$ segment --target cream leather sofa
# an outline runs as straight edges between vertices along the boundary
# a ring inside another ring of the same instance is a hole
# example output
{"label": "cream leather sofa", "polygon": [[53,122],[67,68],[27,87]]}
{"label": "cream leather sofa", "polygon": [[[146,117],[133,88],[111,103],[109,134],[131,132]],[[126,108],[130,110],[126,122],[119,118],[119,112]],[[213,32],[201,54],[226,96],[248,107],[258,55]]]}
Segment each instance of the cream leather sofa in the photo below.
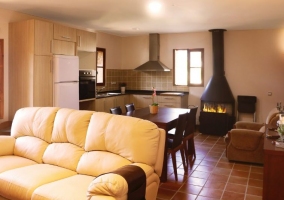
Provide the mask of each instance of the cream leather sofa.
{"label": "cream leather sofa", "polygon": [[[163,161],[165,138],[165,133],[163,129],[159,129],[154,123],[133,117],[114,115],[100,112],[84,111],[51,107],[31,107],[18,110],[13,120],[11,131],[11,136],[0,136],[0,199],[27,200],[31,199],[36,200],[56,199],[61,200],[79,200],[83,199],[100,200],[112,200],[137,199],[134,191],[130,199],[129,187],[144,188],[146,200],[155,200],[160,182],[159,176],[161,175]],[[125,168],[134,167],[131,176],[135,183],[126,181],[123,175],[115,174],[117,170]],[[136,174],[140,173],[145,174],[139,178],[140,182],[135,180]],[[141,179],[144,175],[144,180],[140,185]]]}

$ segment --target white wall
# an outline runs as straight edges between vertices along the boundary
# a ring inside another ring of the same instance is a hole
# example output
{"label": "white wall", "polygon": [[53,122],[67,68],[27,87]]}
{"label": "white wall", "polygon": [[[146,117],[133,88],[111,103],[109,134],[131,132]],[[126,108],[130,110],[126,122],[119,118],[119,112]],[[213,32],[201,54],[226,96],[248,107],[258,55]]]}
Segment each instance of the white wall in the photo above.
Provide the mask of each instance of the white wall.
{"label": "white wall", "polygon": [[121,37],[116,36],[99,32],[97,32],[97,47],[104,48],[106,49],[106,68],[109,69],[121,69],[121,56],[122,58],[121,51],[121,41],[122,43]]}

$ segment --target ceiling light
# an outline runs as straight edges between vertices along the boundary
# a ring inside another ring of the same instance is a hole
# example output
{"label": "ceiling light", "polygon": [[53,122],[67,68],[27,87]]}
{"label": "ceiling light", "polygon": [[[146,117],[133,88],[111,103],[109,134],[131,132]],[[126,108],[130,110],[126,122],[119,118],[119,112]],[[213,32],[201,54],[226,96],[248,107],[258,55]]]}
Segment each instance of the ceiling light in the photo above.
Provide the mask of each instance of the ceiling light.
{"label": "ceiling light", "polygon": [[148,7],[150,12],[152,13],[156,13],[160,12],[162,6],[160,2],[156,1],[153,1],[149,3]]}

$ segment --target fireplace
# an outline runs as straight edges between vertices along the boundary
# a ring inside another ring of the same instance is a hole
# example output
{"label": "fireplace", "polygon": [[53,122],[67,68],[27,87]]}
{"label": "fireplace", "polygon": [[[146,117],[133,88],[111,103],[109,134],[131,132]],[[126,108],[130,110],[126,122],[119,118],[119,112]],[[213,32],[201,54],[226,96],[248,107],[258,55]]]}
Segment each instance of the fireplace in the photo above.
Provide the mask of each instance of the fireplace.
{"label": "fireplace", "polygon": [[201,97],[201,105],[199,121],[200,122],[199,131],[202,133],[206,134],[222,136],[226,134],[233,126],[235,122],[235,101],[232,93],[228,83],[225,76],[224,65],[224,46],[223,33],[227,30],[221,29],[213,29],[209,30],[212,34],[213,60],[213,75],[209,81]]}

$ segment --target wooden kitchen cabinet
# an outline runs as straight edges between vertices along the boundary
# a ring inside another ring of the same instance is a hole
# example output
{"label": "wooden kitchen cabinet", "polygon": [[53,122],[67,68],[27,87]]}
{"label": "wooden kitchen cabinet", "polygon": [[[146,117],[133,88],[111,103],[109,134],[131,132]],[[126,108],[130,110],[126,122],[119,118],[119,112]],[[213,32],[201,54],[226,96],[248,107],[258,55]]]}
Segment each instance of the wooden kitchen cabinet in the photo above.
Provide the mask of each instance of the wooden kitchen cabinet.
{"label": "wooden kitchen cabinet", "polygon": [[72,42],[76,42],[76,29],[75,29],[71,27],[66,26],[58,24],[54,24],[54,39],[56,40],[60,40]]}
{"label": "wooden kitchen cabinet", "polygon": [[136,109],[142,108],[144,107],[148,107],[151,103],[152,105],[152,95],[143,95],[133,94],[135,95],[131,95],[130,100],[131,103],[134,103]]}
{"label": "wooden kitchen cabinet", "polygon": [[92,52],[96,52],[96,33],[86,31],[82,30],[77,30],[77,50],[81,51]]}
{"label": "wooden kitchen cabinet", "polygon": [[33,106],[52,106],[53,104],[53,85],[52,60],[52,56],[35,56],[34,60],[34,64],[35,68],[34,69],[34,87],[33,92],[34,90],[33,99],[34,97]]}
{"label": "wooden kitchen cabinet", "polygon": [[188,99],[188,95],[179,96],[169,95],[165,96],[159,95],[158,98],[158,102],[160,107],[164,107],[181,108],[187,108],[188,104],[187,106]]}
{"label": "wooden kitchen cabinet", "polygon": [[54,24],[53,39],[54,39],[52,42],[52,53],[58,55],[68,55],[72,56],[76,55],[76,29],[62,25],[58,24]]}
{"label": "wooden kitchen cabinet", "polygon": [[9,120],[13,119],[15,112],[22,107],[39,106],[52,106],[52,100],[53,96],[52,89],[52,78],[51,63],[52,57],[50,51],[50,45],[53,33],[52,23],[39,20],[30,19],[25,21],[10,23],[9,26]]}
{"label": "wooden kitchen cabinet", "polygon": [[51,42],[52,44],[53,34],[53,24],[49,22],[46,22],[38,20],[34,20],[35,28],[34,26],[35,31],[34,42],[35,50],[34,54],[37,55],[52,55]]}
{"label": "wooden kitchen cabinet", "polygon": [[120,106],[122,110],[123,113],[125,113],[125,104],[127,104],[129,99],[129,95],[122,95],[118,96],[114,96],[105,98],[102,98],[96,99],[95,104],[95,110],[101,112],[105,112],[109,113],[110,112],[110,108],[117,107],[115,106]]}

